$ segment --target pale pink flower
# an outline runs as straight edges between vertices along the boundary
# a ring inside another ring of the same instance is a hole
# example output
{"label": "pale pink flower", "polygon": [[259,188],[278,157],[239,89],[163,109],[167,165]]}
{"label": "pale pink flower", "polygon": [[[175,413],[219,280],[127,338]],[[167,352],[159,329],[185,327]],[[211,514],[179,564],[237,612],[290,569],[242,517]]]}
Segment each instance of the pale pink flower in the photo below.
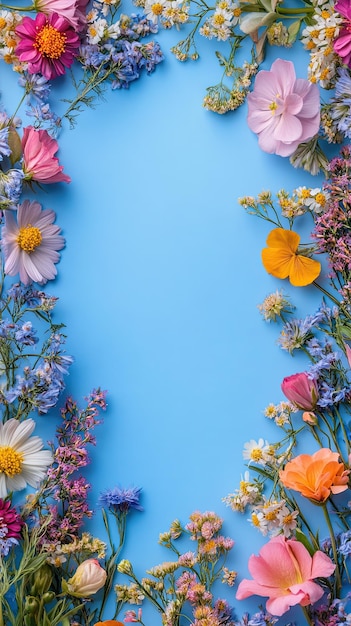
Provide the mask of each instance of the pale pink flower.
{"label": "pale pink flower", "polygon": [[32,281],[42,284],[55,277],[57,273],[55,266],[60,257],[58,251],[64,247],[65,240],[60,234],[60,227],[53,224],[56,214],[50,210],[41,210],[41,206],[37,201],[32,202],[25,200],[17,209],[17,223],[13,211],[5,211],[5,224],[2,229],[2,243],[5,260],[4,274],[13,276],[19,273],[20,279],[24,284],[28,284]]}
{"label": "pale pink flower", "polygon": [[50,136],[46,130],[37,130],[30,126],[24,128],[22,140],[23,162],[23,168],[26,180],[33,180],[42,183],[70,182],[71,178],[63,173],[63,166],[60,165],[58,158],[54,156],[58,149],[58,142]]}
{"label": "pale pink flower", "polygon": [[76,32],[81,32],[86,24],[86,17],[85,10],[89,1],[90,0],[34,0],[34,6],[36,11],[49,15],[56,13],[68,20]]}
{"label": "pale pink flower", "polygon": [[95,594],[104,586],[107,576],[106,572],[100,565],[97,559],[91,559],[84,560],[78,567],[74,575],[67,582],[63,580],[62,583],[63,592],[78,598],[85,598]]}
{"label": "pale pink flower", "polygon": [[320,123],[320,104],[319,91],[317,86],[304,79],[297,79],[293,63],[282,59],[278,59],[273,63],[270,71],[262,70],[257,74],[253,91],[248,96],[248,124],[251,130],[258,135],[259,145],[265,152],[272,153],[282,156],[289,156],[295,151],[299,144],[312,138],[318,132]]}
{"label": "pale pink flower", "polygon": [[49,80],[53,79],[64,74],[67,68],[71,66],[78,53],[80,43],[78,35],[72,27],[67,19],[55,13],[48,15],[41,13],[37,13],[35,19],[25,16],[15,30],[20,40],[15,50],[15,52],[20,61],[28,64],[28,72],[32,74],[37,73],[41,74]]}
{"label": "pale pink flower", "polygon": [[305,606],[316,603],[323,595],[323,588],[313,580],[320,577],[326,578],[333,574],[335,566],[330,558],[321,551],[316,551],[312,557],[303,544],[296,540],[287,539],[281,535],[272,539],[260,549],[259,556],[251,555],[248,565],[253,580],[244,579],[239,585],[236,596],[240,600],[253,595],[268,597],[266,608],[272,615],[281,616],[293,606],[298,605]]}

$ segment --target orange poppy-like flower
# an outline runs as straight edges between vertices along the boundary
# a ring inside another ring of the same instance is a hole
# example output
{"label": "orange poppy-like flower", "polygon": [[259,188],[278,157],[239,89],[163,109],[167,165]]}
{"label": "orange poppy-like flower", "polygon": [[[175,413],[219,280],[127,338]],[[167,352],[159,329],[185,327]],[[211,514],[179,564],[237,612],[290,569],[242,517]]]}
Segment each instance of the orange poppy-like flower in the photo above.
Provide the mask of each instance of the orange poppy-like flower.
{"label": "orange poppy-like flower", "polygon": [[94,624],[94,626],[124,626],[124,624],[122,622],[114,620],[104,620],[106,621],[101,621]]}
{"label": "orange poppy-like flower", "polygon": [[268,248],[262,249],[262,262],[267,272],[278,278],[284,279],[288,277],[292,285],[297,286],[305,286],[310,284],[319,276],[321,269],[321,263],[315,260],[298,253],[298,248],[300,240],[300,236],[295,232],[281,228],[275,228],[269,234],[266,241]]}
{"label": "orange poppy-like flower", "polygon": [[309,499],[319,503],[325,502],[331,494],[337,494],[345,491],[348,487],[348,477],[350,470],[345,469],[344,463],[339,462],[339,454],[327,448],[322,448],[312,455],[306,454],[301,454],[286,464],[285,468],[280,473],[280,479],[284,486],[299,492],[304,496]]}

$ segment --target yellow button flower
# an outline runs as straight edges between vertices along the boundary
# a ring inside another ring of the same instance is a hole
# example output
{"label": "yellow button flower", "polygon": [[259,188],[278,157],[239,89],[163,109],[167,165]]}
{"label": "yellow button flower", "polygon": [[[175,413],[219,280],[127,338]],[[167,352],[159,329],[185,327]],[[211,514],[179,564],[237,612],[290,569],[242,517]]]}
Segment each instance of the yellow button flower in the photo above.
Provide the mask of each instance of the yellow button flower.
{"label": "yellow button flower", "polygon": [[288,277],[292,285],[297,286],[305,286],[311,284],[319,275],[321,271],[321,263],[298,252],[298,248],[300,240],[300,236],[295,232],[281,228],[276,228],[271,231],[268,236],[266,242],[269,247],[262,249],[262,262],[267,272],[278,278],[284,279]]}

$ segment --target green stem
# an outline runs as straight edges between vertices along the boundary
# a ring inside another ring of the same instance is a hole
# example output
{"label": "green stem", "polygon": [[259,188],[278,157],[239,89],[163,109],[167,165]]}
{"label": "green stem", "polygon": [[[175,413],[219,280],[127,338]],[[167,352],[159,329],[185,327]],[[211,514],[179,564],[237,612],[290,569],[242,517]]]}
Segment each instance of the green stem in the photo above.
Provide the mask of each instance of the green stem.
{"label": "green stem", "polygon": [[305,607],[301,607],[307,622],[309,626],[313,626],[313,623],[311,619],[307,608]]}
{"label": "green stem", "polygon": [[315,11],[314,7],[306,7],[302,9],[296,8],[288,8],[276,7],[275,10],[276,13],[282,16],[287,16],[304,15],[313,14]]}
{"label": "green stem", "polygon": [[323,503],[322,506],[324,514],[325,519],[327,524],[330,535],[331,542],[334,561],[336,566],[335,573],[335,597],[338,598],[340,597],[341,585],[342,587],[340,572],[338,564],[338,556],[335,536],[328,509],[326,503]]}
{"label": "green stem", "polygon": [[0,4],[0,8],[6,9],[14,11],[34,11],[36,6],[32,5],[26,7],[12,6],[1,3]]}

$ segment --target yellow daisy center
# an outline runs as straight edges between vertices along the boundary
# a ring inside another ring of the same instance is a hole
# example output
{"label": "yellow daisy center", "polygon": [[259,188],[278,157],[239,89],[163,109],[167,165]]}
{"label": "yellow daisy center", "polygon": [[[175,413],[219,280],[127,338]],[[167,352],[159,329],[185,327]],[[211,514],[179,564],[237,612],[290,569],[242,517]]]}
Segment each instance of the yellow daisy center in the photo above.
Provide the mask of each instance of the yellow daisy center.
{"label": "yellow daisy center", "polygon": [[17,238],[17,242],[20,248],[24,251],[28,253],[32,252],[41,244],[42,240],[42,235],[40,229],[29,224],[21,229],[20,227],[19,233]]}
{"label": "yellow daisy center", "polygon": [[315,198],[316,202],[321,205],[324,206],[326,202],[326,199],[324,194],[322,193],[318,193]]}
{"label": "yellow daisy center", "polygon": [[261,460],[263,456],[262,450],[259,448],[255,448],[251,450],[250,455],[251,460],[255,461],[257,462]]}
{"label": "yellow daisy center", "polygon": [[220,26],[224,24],[225,20],[224,16],[222,14],[218,14],[214,16],[213,20],[215,25],[216,25]]}
{"label": "yellow daisy center", "polygon": [[154,3],[151,8],[152,9],[152,13],[156,15],[161,15],[163,10],[163,5],[160,3]]}
{"label": "yellow daisy center", "polygon": [[18,452],[13,448],[9,446],[0,446],[0,472],[11,478],[16,475],[21,473],[22,465],[24,458],[22,454]]}
{"label": "yellow daisy center", "polygon": [[34,47],[43,55],[52,59],[56,59],[60,58],[65,51],[66,41],[66,35],[60,32],[51,25],[47,24],[40,31],[37,35],[35,40]]}
{"label": "yellow daisy center", "polygon": [[5,19],[2,17],[0,17],[0,29],[3,30],[7,24]]}

